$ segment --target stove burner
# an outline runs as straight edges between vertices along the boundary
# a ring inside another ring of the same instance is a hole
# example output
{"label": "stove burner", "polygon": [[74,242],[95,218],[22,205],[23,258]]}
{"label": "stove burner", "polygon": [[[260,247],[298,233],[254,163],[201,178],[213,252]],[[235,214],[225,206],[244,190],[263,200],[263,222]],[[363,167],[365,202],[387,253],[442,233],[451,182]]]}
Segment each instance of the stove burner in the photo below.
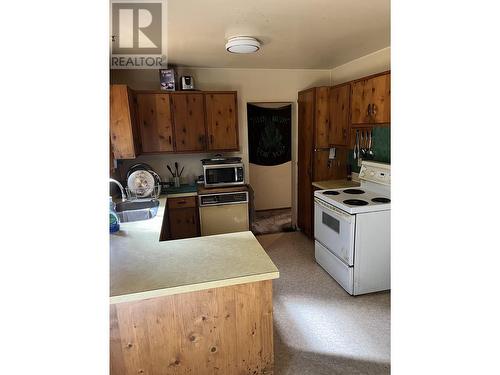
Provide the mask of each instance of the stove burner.
{"label": "stove burner", "polygon": [[391,200],[387,198],[381,197],[377,197],[372,199],[372,202],[381,203],[390,203]]}
{"label": "stove burner", "polygon": [[368,205],[368,202],[358,199],[348,199],[343,201],[343,203],[350,205],[357,206],[361,206]]}
{"label": "stove burner", "polygon": [[364,194],[365,192],[365,191],[358,189],[347,189],[342,191],[345,193],[350,194]]}
{"label": "stove burner", "polygon": [[337,191],[330,190],[328,191],[323,192],[323,194],[328,195],[337,195],[341,194]]}

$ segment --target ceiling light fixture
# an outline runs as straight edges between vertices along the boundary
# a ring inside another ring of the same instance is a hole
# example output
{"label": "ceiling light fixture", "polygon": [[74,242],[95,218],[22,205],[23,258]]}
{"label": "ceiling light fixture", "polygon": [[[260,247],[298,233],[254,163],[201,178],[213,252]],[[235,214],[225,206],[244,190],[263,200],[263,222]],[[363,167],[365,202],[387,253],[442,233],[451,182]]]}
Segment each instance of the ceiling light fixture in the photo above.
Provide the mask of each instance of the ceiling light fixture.
{"label": "ceiling light fixture", "polygon": [[226,49],[228,52],[241,54],[248,53],[253,53],[259,50],[261,45],[259,41],[252,37],[237,36],[239,37],[233,37],[229,38],[226,44]]}

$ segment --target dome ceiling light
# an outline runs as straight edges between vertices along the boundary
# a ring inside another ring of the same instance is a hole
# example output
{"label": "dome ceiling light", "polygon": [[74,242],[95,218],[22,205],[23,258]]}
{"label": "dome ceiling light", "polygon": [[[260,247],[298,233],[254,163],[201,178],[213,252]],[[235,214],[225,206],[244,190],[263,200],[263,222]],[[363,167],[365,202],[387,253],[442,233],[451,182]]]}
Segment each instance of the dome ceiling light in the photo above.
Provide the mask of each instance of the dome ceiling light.
{"label": "dome ceiling light", "polygon": [[229,38],[226,44],[226,50],[231,53],[243,54],[248,53],[253,53],[259,50],[261,45],[259,41],[252,37],[236,36],[238,37],[233,37]]}

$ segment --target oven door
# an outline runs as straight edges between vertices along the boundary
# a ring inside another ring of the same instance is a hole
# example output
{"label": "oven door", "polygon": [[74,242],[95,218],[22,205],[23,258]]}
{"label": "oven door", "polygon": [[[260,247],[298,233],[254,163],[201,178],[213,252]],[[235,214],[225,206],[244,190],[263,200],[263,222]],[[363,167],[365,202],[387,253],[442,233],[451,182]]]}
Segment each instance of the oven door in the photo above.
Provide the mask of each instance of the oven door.
{"label": "oven door", "polygon": [[331,252],[339,258],[349,266],[352,266],[354,261],[354,247],[355,225],[356,216],[347,213],[325,202],[318,198],[314,198],[315,207],[314,212],[315,217],[314,222],[314,229],[315,239],[321,243]]}

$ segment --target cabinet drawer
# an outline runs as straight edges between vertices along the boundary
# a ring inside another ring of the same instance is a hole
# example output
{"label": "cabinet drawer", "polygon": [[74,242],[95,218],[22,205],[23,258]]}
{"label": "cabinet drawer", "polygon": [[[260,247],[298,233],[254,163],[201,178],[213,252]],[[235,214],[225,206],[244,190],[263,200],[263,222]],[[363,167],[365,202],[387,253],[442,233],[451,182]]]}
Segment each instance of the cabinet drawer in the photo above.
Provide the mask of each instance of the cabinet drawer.
{"label": "cabinet drawer", "polygon": [[187,208],[196,207],[196,197],[194,196],[189,196],[187,197],[171,198],[167,198],[167,202],[169,210],[170,209],[183,208]]}

